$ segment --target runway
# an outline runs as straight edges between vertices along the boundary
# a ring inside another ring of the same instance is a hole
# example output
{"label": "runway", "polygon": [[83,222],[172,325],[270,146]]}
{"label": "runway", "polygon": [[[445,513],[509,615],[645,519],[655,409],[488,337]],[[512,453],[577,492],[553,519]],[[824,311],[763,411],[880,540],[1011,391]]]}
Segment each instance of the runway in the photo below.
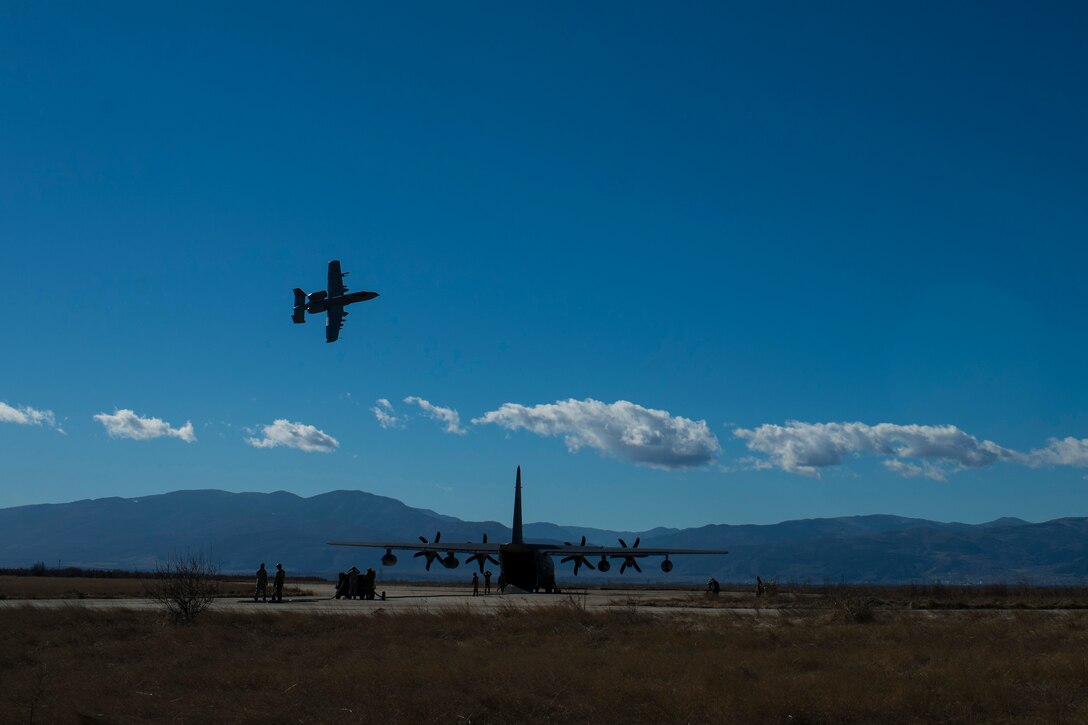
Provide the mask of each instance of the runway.
{"label": "runway", "polygon": [[[378,593],[385,592],[385,599],[363,600],[334,599],[330,583],[327,596],[321,596],[324,586],[303,585],[305,589],[314,591],[312,595],[285,597],[282,603],[254,602],[252,598],[221,597],[211,606],[214,611],[257,613],[282,612],[349,615],[371,615],[379,611],[383,613],[455,610],[469,610],[496,613],[506,610],[553,606],[572,606],[589,611],[625,610],[638,609],[646,612],[663,614],[687,612],[700,615],[732,613],[778,613],[775,609],[757,608],[755,595],[723,592],[720,598],[711,601],[706,594],[688,589],[567,589],[558,594],[498,593],[474,595],[466,588],[416,584],[393,584],[379,587]],[[0,599],[0,609],[25,606],[45,608],[76,607],[98,610],[153,610],[161,606],[150,598],[67,598],[63,599]]]}

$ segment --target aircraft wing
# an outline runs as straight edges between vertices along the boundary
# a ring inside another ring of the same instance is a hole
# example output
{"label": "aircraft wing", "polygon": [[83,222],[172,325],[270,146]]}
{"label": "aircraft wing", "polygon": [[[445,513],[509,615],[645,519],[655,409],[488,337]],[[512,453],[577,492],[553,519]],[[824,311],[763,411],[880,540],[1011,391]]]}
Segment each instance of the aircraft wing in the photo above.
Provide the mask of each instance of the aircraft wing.
{"label": "aircraft wing", "polygon": [[545,550],[544,553],[554,556],[582,555],[587,557],[592,556],[604,556],[612,558],[620,558],[633,555],[637,557],[648,556],[683,555],[722,555],[729,554],[728,550],[686,549],[632,546],[628,548],[619,547],[564,545],[556,545]]}
{"label": "aircraft wing", "polygon": [[327,308],[326,325],[326,341],[329,343],[336,341],[344,324],[344,319],[345,315],[343,307],[339,306],[336,306]]}
{"label": "aircraft wing", "polygon": [[341,271],[341,265],[339,260],[331,260],[328,265],[327,293],[330,298],[343,295],[348,290],[343,282],[343,278],[346,274]]}
{"label": "aircraft wing", "polygon": [[425,544],[418,542],[367,542],[329,541],[328,545],[415,551],[436,551],[460,553],[471,553],[498,554],[501,545],[497,543],[476,543],[468,542],[452,543],[438,542]]}

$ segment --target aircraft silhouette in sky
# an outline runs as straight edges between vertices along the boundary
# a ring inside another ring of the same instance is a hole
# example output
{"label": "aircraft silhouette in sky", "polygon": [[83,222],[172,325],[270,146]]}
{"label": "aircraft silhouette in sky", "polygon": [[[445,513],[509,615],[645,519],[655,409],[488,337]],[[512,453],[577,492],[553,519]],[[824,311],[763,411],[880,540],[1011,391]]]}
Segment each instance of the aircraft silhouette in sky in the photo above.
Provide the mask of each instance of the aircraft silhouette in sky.
{"label": "aircraft silhouette in sky", "polygon": [[331,343],[337,340],[345,319],[348,315],[344,308],[352,303],[370,300],[380,295],[376,292],[362,291],[348,294],[348,288],[343,284],[343,279],[348,273],[342,272],[339,259],[328,262],[328,277],[327,290],[314,292],[308,294],[300,288],[294,288],[294,305],[292,319],[295,324],[304,324],[306,311],[312,314],[326,313],[326,342]]}

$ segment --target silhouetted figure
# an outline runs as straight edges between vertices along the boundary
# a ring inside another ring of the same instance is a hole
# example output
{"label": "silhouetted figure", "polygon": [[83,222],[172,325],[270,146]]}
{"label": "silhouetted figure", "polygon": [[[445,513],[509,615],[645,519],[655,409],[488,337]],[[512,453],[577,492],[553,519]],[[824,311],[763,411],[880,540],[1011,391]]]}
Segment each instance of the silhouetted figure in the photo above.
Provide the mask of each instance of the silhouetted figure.
{"label": "silhouetted figure", "polygon": [[715,578],[711,577],[708,582],[707,587],[707,591],[712,594],[716,596],[720,593],[720,586],[718,582]]}
{"label": "silhouetted figure", "polygon": [[282,593],[285,577],[285,571],[281,563],[277,563],[276,567],[277,569],[274,578],[273,602],[277,602],[282,603]]}
{"label": "silhouetted figure", "polygon": [[369,567],[364,577],[363,588],[363,598],[367,600],[374,600],[375,596],[375,585],[376,571]]}
{"label": "silhouetted figure", "polygon": [[760,577],[758,575],[756,578],[756,597],[762,596],[765,592],[765,586]]}
{"label": "silhouetted figure", "polygon": [[335,598],[339,599],[342,597],[347,597],[348,593],[348,575],[345,571],[338,574],[338,583],[335,592]]}
{"label": "silhouetted figure", "polygon": [[358,579],[359,571],[354,565],[349,569],[348,576],[348,581],[349,585],[348,590],[348,598],[354,600],[358,594]]}
{"label": "silhouetted figure", "polygon": [[505,574],[501,573],[500,574],[497,581],[497,587],[500,594],[505,593],[506,581]]}
{"label": "silhouetted figure", "polygon": [[261,563],[256,573],[256,587],[254,597],[255,603],[261,596],[263,601],[267,601],[267,592],[268,574],[264,563]]}
{"label": "silhouetted figure", "polygon": [[472,578],[473,596],[479,596],[479,575],[474,572]]}
{"label": "silhouetted figure", "polygon": [[484,594],[491,594],[491,583],[492,571],[488,570],[484,572]]}

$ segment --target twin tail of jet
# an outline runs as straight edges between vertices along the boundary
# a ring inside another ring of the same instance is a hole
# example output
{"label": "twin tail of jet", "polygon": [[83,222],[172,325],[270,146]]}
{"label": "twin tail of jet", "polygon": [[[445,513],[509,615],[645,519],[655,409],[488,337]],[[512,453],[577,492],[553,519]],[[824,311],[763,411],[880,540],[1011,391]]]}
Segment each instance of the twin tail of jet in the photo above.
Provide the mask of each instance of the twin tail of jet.
{"label": "twin tail of jet", "polygon": [[327,290],[312,292],[308,294],[300,288],[294,288],[294,303],[292,319],[295,324],[305,323],[305,313],[317,314],[326,313],[326,342],[331,343],[337,340],[345,319],[348,315],[344,308],[348,305],[358,302],[371,300],[379,296],[378,292],[364,291],[349,293],[342,279],[350,273],[341,271],[341,264],[339,260],[333,260],[328,263],[328,273]]}

